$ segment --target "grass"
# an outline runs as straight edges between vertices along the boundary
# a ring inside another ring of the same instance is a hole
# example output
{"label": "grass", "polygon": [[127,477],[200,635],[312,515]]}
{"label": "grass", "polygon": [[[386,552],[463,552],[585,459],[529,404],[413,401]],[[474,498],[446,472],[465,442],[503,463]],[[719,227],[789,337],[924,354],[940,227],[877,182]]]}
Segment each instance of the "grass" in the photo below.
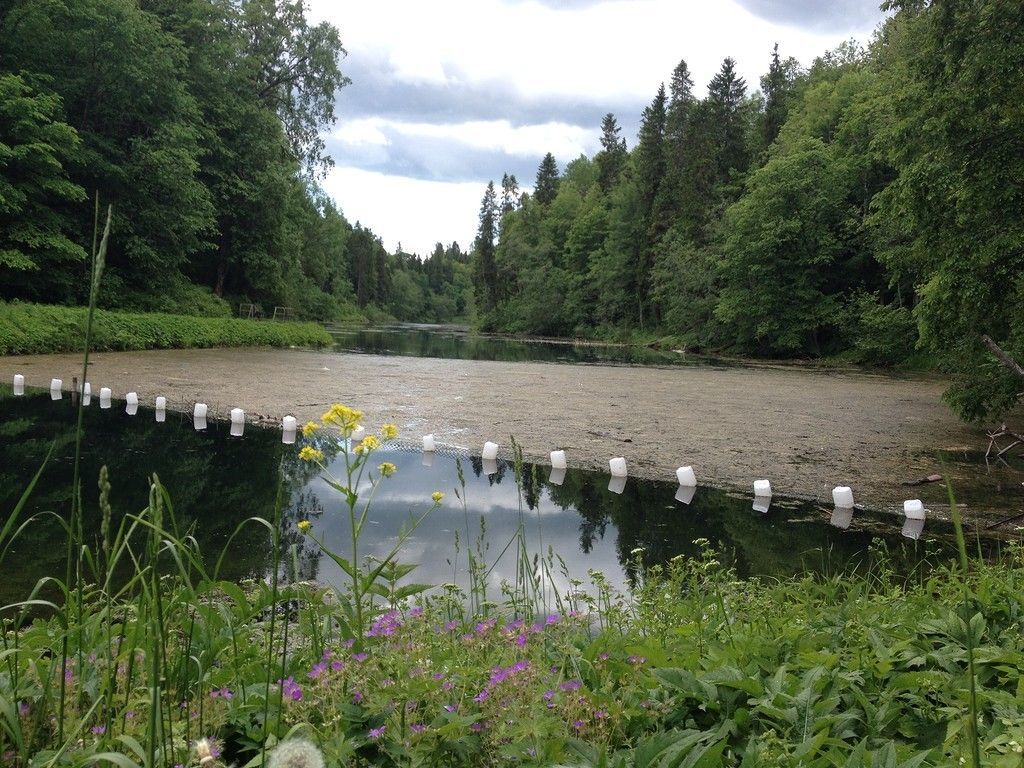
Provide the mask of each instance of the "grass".
{"label": "grass", "polygon": [[[319,347],[333,344],[330,335],[319,325],[311,323],[258,321],[245,319],[196,317],[155,313],[134,313],[94,310],[91,345],[92,351],[255,346],[288,346]],[[80,351],[83,346],[89,309],[19,303],[0,303],[0,355],[50,353]]]}

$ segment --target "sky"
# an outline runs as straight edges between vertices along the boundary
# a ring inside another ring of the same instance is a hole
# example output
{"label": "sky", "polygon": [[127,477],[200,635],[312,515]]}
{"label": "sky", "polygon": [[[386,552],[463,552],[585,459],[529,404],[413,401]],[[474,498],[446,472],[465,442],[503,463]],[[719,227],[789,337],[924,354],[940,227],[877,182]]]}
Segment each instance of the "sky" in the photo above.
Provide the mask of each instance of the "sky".
{"label": "sky", "polygon": [[503,173],[515,174],[523,191],[530,191],[542,156],[550,150],[561,166],[582,154],[592,156],[599,147],[601,117],[614,112],[631,149],[643,110],[681,59],[686,59],[700,97],[725,57],[733,56],[750,92],[756,89],[777,41],[781,57],[796,57],[802,64],[852,38],[866,44],[883,16],[876,0],[435,0],[309,1],[311,21],[327,20],[339,28],[347,53],[341,67],[352,82],[337,93],[337,121],[324,136],[335,166],[321,183],[350,221],[373,229],[390,252],[400,244],[405,251],[427,256],[436,242],[457,242],[467,251],[475,235],[481,199],[489,179],[499,186]]}

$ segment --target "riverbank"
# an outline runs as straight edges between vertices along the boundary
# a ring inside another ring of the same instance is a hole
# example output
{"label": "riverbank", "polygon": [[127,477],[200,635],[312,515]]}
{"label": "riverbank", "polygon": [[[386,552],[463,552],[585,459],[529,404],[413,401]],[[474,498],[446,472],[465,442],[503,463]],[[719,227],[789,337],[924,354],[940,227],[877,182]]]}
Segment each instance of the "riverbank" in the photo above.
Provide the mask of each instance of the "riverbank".
{"label": "riverbank", "polygon": [[[949,477],[968,520],[987,523],[1022,512],[1024,472],[1003,470],[987,474],[980,456],[988,442],[983,430],[960,423],[940,400],[946,381],[931,377],[900,377],[794,368],[696,367],[663,368],[481,361],[343,354],[327,351],[254,349],[214,349],[102,353],[94,354],[89,378],[94,387],[110,386],[117,397],[135,390],[143,403],[163,394],[173,409],[189,410],[194,401],[206,402],[219,417],[235,406],[271,422],[290,412],[302,420],[317,418],[332,402],[345,402],[366,412],[368,423],[396,422],[407,440],[432,431],[440,443],[478,452],[486,439],[507,446],[509,434],[522,444],[527,458],[546,462],[550,450],[564,448],[572,466],[606,471],[609,457],[625,456],[631,475],[670,480],[677,465],[692,464],[700,483],[749,493],[754,479],[769,478],[775,494],[818,500],[827,514],[834,485],[851,485],[860,504],[900,514],[904,498],[921,498],[938,517],[947,514],[946,491],[940,483],[907,488],[904,484],[937,472]],[[81,370],[77,355],[0,357],[0,381],[22,372],[30,385],[47,386],[52,376],[68,381]]]}
{"label": "riverbank", "polygon": [[[232,318],[201,317],[155,313],[132,313],[96,310],[93,327],[92,348],[97,351],[114,350],[264,346],[283,347],[293,346],[314,347],[329,346],[332,342],[330,335],[316,323],[274,322]],[[29,354],[63,352],[79,352],[83,348],[87,308],[0,302],[0,355]]]}

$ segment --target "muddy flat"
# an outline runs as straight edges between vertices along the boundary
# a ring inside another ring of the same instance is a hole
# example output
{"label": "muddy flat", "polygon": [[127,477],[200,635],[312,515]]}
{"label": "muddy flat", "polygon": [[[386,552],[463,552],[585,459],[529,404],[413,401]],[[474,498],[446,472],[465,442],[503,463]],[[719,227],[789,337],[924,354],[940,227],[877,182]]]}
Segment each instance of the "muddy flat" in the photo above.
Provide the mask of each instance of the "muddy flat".
{"label": "muddy flat", "polygon": [[[479,452],[485,439],[508,447],[510,434],[522,445],[526,458],[545,462],[551,449],[566,449],[570,466],[607,471],[609,457],[625,456],[632,475],[673,481],[676,466],[692,464],[701,483],[748,492],[755,479],[768,478],[776,495],[817,499],[830,506],[833,486],[851,485],[858,502],[880,510],[901,511],[903,499],[920,497],[941,515],[946,491],[940,484],[909,488],[902,484],[938,472],[951,478],[968,515],[993,519],[1023,511],[1022,472],[987,473],[976,457],[988,444],[983,430],[960,423],[940,399],[946,382],[934,377],[902,377],[781,367],[643,367],[459,360],[266,349],[217,349],[104,353],[93,355],[89,378],[95,395],[101,386],[111,387],[116,398],[136,390],[143,405],[164,394],[171,408],[188,411],[196,400],[209,404],[211,414],[225,418],[232,407],[242,407],[250,417],[316,419],[332,402],[343,402],[366,412],[368,427],[395,421],[404,439],[417,444],[422,433],[434,432],[439,443]],[[47,387],[51,377],[63,378],[67,390],[74,375],[80,375],[80,359],[72,354],[0,358],[0,376],[8,383],[15,372],[24,374],[29,385]]]}

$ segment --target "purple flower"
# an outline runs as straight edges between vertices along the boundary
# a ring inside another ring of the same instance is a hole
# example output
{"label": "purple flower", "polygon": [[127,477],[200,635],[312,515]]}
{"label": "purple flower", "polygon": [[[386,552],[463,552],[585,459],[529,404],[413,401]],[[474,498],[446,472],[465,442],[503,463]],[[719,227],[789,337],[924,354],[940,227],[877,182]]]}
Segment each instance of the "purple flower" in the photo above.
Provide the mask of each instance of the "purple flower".
{"label": "purple flower", "polygon": [[550,614],[546,619],[546,625],[550,625],[558,623],[560,619],[560,614]]}
{"label": "purple flower", "polygon": [[331,667],[332,671],[341,671],[344,667],[344,661],[340,660],[335,660],[331,662]]}
{"label": "purple flower", "polygon": [[210,692],[210,698],[223,698],[229,700],[233,698],[233,693],[229,688],[223,687],[223,688],[214,690]]}
{"label": "purple flower", "polygon": [[597,657],[601,661],[605,661],[609,659],[610,655],[608,652],[603,652]]}
{"label": "purple flower", "polygon": [[300,701],[303,697],[303,693],[301,688],[294,680],[292,676],[283,681],[279,681],[279,683],[282,687],[283,694],[294,701]]}
{"label": "purple flower", "polygon": [[91,732],[95,735],[102,735],[106,733],[106,727],[103,725],[97,725],[90,728]]}
{"label": "purple flower", "polygon": [[607,712],[601,709],[599,709],[594,712],[594,717],[599,720],[607,717]]}
{"label": "purple flower", "polygon": [[417,606],[409,611],[409,616],[412,618],[417,618],[423,615],[423,608]]}
{"label": "purple flower", "polygon": [[427,725],[420,723],[412,723],[409,727],[412,732],[417,733],[421,733],[427,730]]}
{"label": "purple flower", "polygon": [[309,678],[314,679],[318,678],[326,671],[328,666],[325,661],[320,661],[312,667],[310,671],[307,673]]}
{"label": "purple flower", "polygon": [[445,630],[450,632],[455,630],[459,627],[460,623],[454,620],[446,623],[445,626]]}
{"label": "purple flower", "polygon": [[524,647],[527,642],[527,636],[524,634],[518,634],[515,639],[515,644],[519,647]]}
{"label": "purple flower", "polygon": [[444,677],[444,673],[440,672],[434,672],[436,673],[432,673],[432,678],[435,680],[439,681],[443,679]]}
{"label": "purple flower", "polygon": [[445,690],[450,690],[454,687],[454,683],[451,681],[445,681],[442,685],[442,689]]}
{"label": "purple flower", "polygon": [[457,705],[450,704],[446,704],[443,708],[449,713],[453,713],[457,711],[458,708]]}
{"label": "purple flower", "polygon": [[358,662],[362,662],[369,658],[369,654],[365,653],[357,653],[352,656],[354,661]]}
{"label": "purple flower", "polygon": [[575,691],[579,689],[582,685],[582,681],[575,679],[567,680],[560,684],[560,689],[564,691]]}
{"label": "purple flower", "polygon": [[363,700],[363,694],[357,690],[352,691],[352,699],[353,703],[360,704]]}
{"label": "purple flower", "polygon": [[473,698],[473,700],[479,703],[481,703],[486,700],[489,696],[489,692],[486,688],[476,695]]}
{"label": "purple flower", "polygon": [[645,663],[647,659],[643,656],[633,655],[628,657],[628,663],[635,665],[641,665]]}
{"label": "purple flower", "polygon": [[543,698],[546,700],[550,700],[554,698],[556,694],[553,690],[546,690],[543,694]]}
{"label": "purple flower", "polygon": [[584,727],[584,722],[580,720],[576,720],[572,723],[572,727],[576,730],[582,730]]}
{"label": "purple flower", "polygon": [[135,718],[137,714],[135,710],[127,710],[124,714],[124,718],[127,720],[131,720]]}
{"label": "purple flower", "polygon": [[470,727],[473,732],[481,732],[485,727],[484,723],[478,722],[474,722]]}
{"label": "purple flower", "polygon": [[23,717],[29,715],[29,706],[27,702],[21,701],[23,702],[19,702],[18,709],[19,715]]}
{"label": "purple flower", "polygon": [[376,740],[380,738],[384,733],[386,728],[386,724],[377,728],[371,729],[368,733],[368,737],[372,740]]}

